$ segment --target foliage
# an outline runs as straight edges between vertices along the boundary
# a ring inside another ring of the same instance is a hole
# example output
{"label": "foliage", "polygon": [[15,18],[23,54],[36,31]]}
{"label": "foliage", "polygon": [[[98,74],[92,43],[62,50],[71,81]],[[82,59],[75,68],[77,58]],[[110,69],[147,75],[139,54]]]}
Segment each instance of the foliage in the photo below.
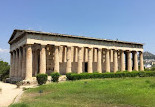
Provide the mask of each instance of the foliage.
{"label": "foliage", "polygon": [[82,74],[70,73],[66,74],[67,79],[70,80],[76,80],[85,79],[100,78],[116,78],[131,77],[150,77],[155,76],[155,71],[144,71],[146,72],[142,71],[138,72],[139,71],[133,71],[131,72],[125,71],[123,72],[109,73],[80,73]]}
{"label": "foliage", "polygon": [[1,61],[0,62],[0,81],[5,81],[5,79],[9,77],[10,67],[10,66],[7,62]]}
{"label": "foliage", "polygon": [[[75,81],[71,81],[63,82],[59,84],[53,83],[45,85],[42,85],[38,87],[29,89],[25,91],[23,96],[22,96],[20,101],[18,104],[14,104],[10,107],[23,107],[23,105],[30,107],[155,107],[155,78],[153,77],[135,78],[130,77],[132,78],[116,78],[96,79],[91,79]],[[40,95],[38,92],[41,90],[44,90],[44,93]]]}
{"label": "foliage", "polygon": [[51,72],[52,81],[54,82],[58,82],[60,74],[57,72],[53,72],[52,74]]}
{"label": "foliage", "polygon": [[46,84],[48,75],[46,74],[39,74],[36,76],[38,84],[41,85]]}

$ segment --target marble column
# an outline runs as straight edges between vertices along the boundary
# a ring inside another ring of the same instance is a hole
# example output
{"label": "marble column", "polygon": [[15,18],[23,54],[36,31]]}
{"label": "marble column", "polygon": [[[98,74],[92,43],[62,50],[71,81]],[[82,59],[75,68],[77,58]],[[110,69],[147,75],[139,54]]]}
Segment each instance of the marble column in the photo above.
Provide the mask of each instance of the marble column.
{"label": "marble column", "polygon": [[21,80],[22,77],[22,57],[21,48],[19,48],[19,52],[18,65],[18,75]]}
{"label": "marble column", "polygon": [[88,73],[93,73],[92,63],[93,55],[92,57],[93,52],[93,48],[89,48],[88,51]]}
{"label": "marble column", "polygon": [[66,73],[71,73],[71,47],[69,46],[67,46],[67,62]]}
{"label": "marble column", "polygon": [[13,77],[14,70],[13,65],[13,52],[10,52],[10,71],[9,76],[10,78]]}
{"label": "marble column", "polygon": [[101,63],[102,65],[101,61],[101,57],[102,49],[99,48],[98,50],[97,61],[97,71],[100,73],[102,73],[102,68]]}
{"label": "marble column", "polygon": [[18,71],[19,71],[18,67],[20,66],[18,66],[19,62],[18,64],[19,60],[18,61],[19,57],[19,52],[17,48],[16,53],[16,70],[15,77],[18,77]]}
{"label": "marble column", "polygon": [[63,60],[63,46],[60,46],[59,49],[59,62],[62,62]]}
{"label": "marble column", "polygon": [[85,50],[85,62],[88,62],[88,48],[84,48]]}
{"label": "marble column", "polygon": [[97,49],[94,49],[93,55],[94,61],[92,62],[97,62]]}
{"label": "marble column", "polygon": [[26,51],[25,53],[26,49],[24,45],[23,47],[22,60],[22,79],[25,79],[26,67]]}
{"label": "marble column", "polygon": [[113,62],[114,57],[113,59],[114,55],[113,57],[114,53],[113,55],[113,50],[110,50],[110,62]]}
{"label": "marble column", "polygon": [[134,71],[138,71],[138,61],[137,52],[135,50],[133,53],[134,66]]}
{"label": "marble column", "polygon": [[13,76],[16,77],[16,68],[17,70],[16,65],[16,51],[14,49],[13,54],[13,65],[14,71]]}
{"label": "marble column", "polygon": [[74,49],[74,58],[75,62],[78,62],[78,48],[76,46]]}
{"label": "marble column", "polygon": [[117,50],[115,50],[113,51],[114,57],[114,72],[117,72],[118,70],[118,55]]}
{"label": "marble column", "polygon": [[106,53],[106,72],[110,72],[110,61],[109,54],[109,50],[107,48]]}
{"label": "marble column", "polygon": [[12,58],[13,56],[12,63],[12,71],[14,72],[11,73],[13,78],[15,75],[15,51],[13,51],[12,54],[13,55]]}
{"label": "marble column", "polygon": [[55,46],[54,55],[54,72],[58,72],[59,74],[59,49],[58,51],[59,47],[60,46]]}
{"label": "marble column", "polygon": [[144,67],[143,60],[143,52],[139,52],[140,60],[140,71],[144,71]]}
{"label": "marble column", "polygon": [[[38,69],[39,70],[38,67],[39,66],[41,65],[38,65],[38,51],[40,50],[35,50],[34,53],[34,64],[35,62],[34,71],[34,72],[35,77],[38,73]],[[41,52],[40,51],[40,53],[41,53]],[[41,71],[39,71],[39,72],[40,72]]]}
{"label": "marble column", "polygon": [[32,49],[31,45],[26,45],[26,69],[25,76],[25,80],[31,80],[32,78]]}
{"label": "marble column", "polygon": [[78,73],[77,71],[78,74],[82,73],[82,47],[78,47]]}
{"label": "marble column", "polygon": [[127,51],[127,56],[128,60],[127,58],[128,64],[127,62],[128,66],[127,64],[128,68],[128,71],[131,72],[132,70],[132,63],[131,56],[131,52],[129,51]]}
{"label": "marble column", "polygon": [[42,74],[46,74],[46,45],[41,45],[40,56],[40,69],[39,73]]}
{"label": "marble column", "polygon": [[65,45],[63,48],[63,61],[66,62],[67,56],[67,49]]}
{"label": "marble column", "polygon": [[121,52],[121,71],[125,71],[125,55],[123,49]]}

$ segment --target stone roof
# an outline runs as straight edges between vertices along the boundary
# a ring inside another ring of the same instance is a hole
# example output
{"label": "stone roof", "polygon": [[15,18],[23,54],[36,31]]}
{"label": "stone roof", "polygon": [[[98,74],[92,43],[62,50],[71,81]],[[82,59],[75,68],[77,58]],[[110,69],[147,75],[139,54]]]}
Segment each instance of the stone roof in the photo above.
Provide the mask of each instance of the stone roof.
{"label": "stone roof", "polygon": [[37,31],[29,30],[23,30],[15,29],[9,41],[9,44],[14,37],[16,33],[17,32],[19,31],[24,33],[23,34],[27,33],[30,34],[38,34],[52,36],[59,36],[72,38],[76,38],[90,40],[104,41],[111,42],[119,43],[130,44],[143,45],[145,44],[133,42],[122,41],[116,40],[103,39],[90,37],[80,36],[73,35],[63,34],[56,33],[46,32]]}

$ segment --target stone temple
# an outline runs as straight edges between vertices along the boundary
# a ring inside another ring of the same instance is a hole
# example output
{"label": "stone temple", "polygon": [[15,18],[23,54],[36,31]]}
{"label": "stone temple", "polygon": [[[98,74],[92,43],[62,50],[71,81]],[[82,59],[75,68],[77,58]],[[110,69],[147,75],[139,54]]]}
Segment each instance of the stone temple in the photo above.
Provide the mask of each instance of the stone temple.
{"label": "stone temple", "polygon": [[123,71],[127,70],[131,72],[132,71],[144,71],[143,60],[143,44],[139,43],[109,40],[104,39],[100,39],[87,37],[70,35],[65,34],[51,33],[37,31],[25,30],[14,30],[9,41],[10,47],[11,62],[10,75],[10,79],[18,81],[23,80],[27,80],[29,81],[34,80],[36,75],[40,73],[44,73],[49,74],[53,72],[59,72],[60,74],[64,74],[72,72],[77,73],[81,73],[86,72],[90,73],[97,72],[101,73],[106,72],[112,72]]}

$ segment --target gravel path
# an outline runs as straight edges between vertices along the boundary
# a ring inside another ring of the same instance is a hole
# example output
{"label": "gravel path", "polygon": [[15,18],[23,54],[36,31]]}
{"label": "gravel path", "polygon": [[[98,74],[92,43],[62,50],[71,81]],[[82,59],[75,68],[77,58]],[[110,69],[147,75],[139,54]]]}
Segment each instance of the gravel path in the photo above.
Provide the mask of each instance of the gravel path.
{"label": "gravel path", "polygon": [[0,82],[0,87],[2,90],[0,93],[0,107],[6,107],[10,105],[14,100],[16,97],[22,93],[23,93],[22,89],[21,88],[17,89],[16,86],[16,85],[11,84],[7,83],[4,83]]}

